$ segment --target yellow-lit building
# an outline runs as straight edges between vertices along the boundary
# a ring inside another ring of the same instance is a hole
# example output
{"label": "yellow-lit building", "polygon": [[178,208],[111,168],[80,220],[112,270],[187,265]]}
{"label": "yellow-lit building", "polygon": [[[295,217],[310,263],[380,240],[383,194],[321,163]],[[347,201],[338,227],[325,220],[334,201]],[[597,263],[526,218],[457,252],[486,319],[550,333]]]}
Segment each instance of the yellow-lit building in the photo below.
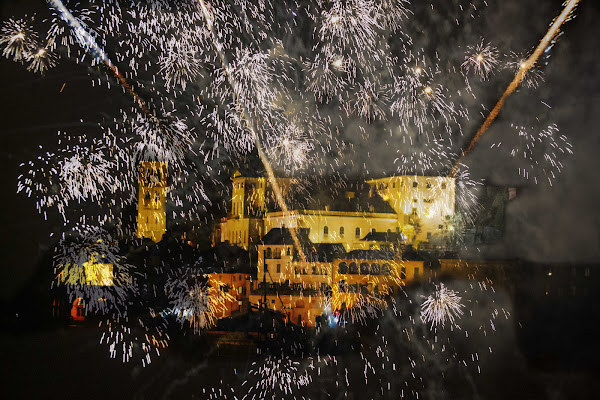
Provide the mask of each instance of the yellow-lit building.
{"label": "yellow-lit building", "polygon": [[[232,211],[216,226],[214,241],[238,246],[257,256],[257,278],[248,282],[248,301],[252,304],[279,311],[292,323],[304,326],[314,326],[317,320],[324,312],[350,308],[361,302],[380,302],[407,282],[420,278],[425,273],[423,261],[409,261],[402,258],[402,250],[406,245],[423,243],[450,230],[455,207],[455,183],[453,178],[432,176],[398,176],[371,180],[354,184],[343,184],[338,187],[318,187],[319,193],[306,193],[305,187],[297,188],[294,179],[277,180],[289,211],[282,211],[276,201],[267,179],[260,177],[245,177],[239,172],[233,174]],[[298,243],[293,239],[291,231],[295,232]],[[295,248],[299,242],[302,252]]]}
{"label": "yellow-lit building", "polygon": [[166,229],[166,206],[167,184],[167,163],[156,161],[142,161],[139,166],[139,188],[138,203],[137,234],[138,238],[148,238],[156,242],[160,241]]}
{"label": "yellow-lit building", "polygon": [[[262,177],[245,177],[238,170],[233,176],[232,209],[216,228],[214,242],[228,242],[248,250],[273,228],[284,227],[299,229],[309,228],[309,240],[314,243],[342,243],[347,251],[378,248],[379,244],[364,240],[369,233],[397,233],[403,235],[405,244],[416,244],[429,241],[433,237],[449,230],[454,215],[455,199],[455,178],[435,176],[396,176],[371,180],[340,189],[319,187],[324,193],[316,198],[300,190],[294,193],[296,182],[292,179],[277,179],[285,199],[290,199],[287,212],[281,211],[274,198],[268,180]],[[302,198],[299,202],[293,199]]]}
{"label": "yellow-lit building", "polygon": [[407,237],[410,242],[427,242],[432,236],[446,230],[454,215],[455,203],[455,179],[450,177],[404,175],[366,181],[385,201],[389,203],[399,217],[403,232],[407,233],[412,230],[412,237]]}
{"label": "yellow-lit building", "polygon": [[327,311],[341,310],[353,307],[358,301],[383,302],[383,297],[395,293],[400,286],[423,275],[423,261],[412,261],[402,260],[397,252],[392,250],[358,250],[347,252],[342,244],[326,243],[314,243],[310,241],[308,229],[302,228],[295,231],[304,253],[304,261],[296,249],[289,228],[272,228],[258,246],[258,271],[256,280],[250,282],[249,303],[263,306],[283,313],[291,323],[303,326],[315,326],[317,318]]}

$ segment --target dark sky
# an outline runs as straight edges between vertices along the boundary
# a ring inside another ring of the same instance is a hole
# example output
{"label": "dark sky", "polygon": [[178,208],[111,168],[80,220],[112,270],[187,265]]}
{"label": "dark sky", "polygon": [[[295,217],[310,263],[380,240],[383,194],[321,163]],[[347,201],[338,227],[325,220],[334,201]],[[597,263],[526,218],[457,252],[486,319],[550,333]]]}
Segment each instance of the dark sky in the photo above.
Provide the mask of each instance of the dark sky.
{"label": "dark sky", "polygon": [[[575,262],[600,262],[600,194],[597,173],[600,169],[600,139],[597,128],[600,117],[600,80],[598,69],[600,37],[597,26],[600,15],[598,1],[583,0],[577,11],[577,18],[563,26],[564,34],[553,49],[542,89],[537,94],[537,101],[519,101],[516,95],[509,99],[499,118],[466,161],[475,177],[484,178],[490,183],[523,186],[522,194],[508,206],[504,244],[495,249],[481,249],[492,257],[517,257],[546,262],[570,261]],[[16,193],[19,164],[35,158],[40,154],[39,146],[53,146],[57,131],[95,130],[96,123],[106,116],[115,116],[120,107],[110,91],[103,87],[92,87],[86,68],[64,61],[44,77],[26,71],[24,67],[4,58],[0,62],[0,87],[3,95],[0,131],[3,144],[0,154],[3,185],[1,231],[3,255],[2,266],[5,278],[0,285],[0,296],[11,296],[32,275],[44,251],[54,244],[51,232],[60,232],[62,221],[50,215],[48,222],[36,211],[33,200]],[[544,184],[536,186],[516,179],[515,167],[501,158],[482,150],[500,139],[510,125],[512,113],[537,113],[540,109],[539,100],[551,105],[550,119],[557,124],[573,145],[575,155],[565,161],[564,171],[551,186]],[[561,1],[524,1],[511,0],[492,4],[485,20],[495,37],[503,38],[507,43],[494,43],[515,49],[528,49],[534,47],[551,20],[560,10]],[[4,1],[0,9],[0,20],[37,12],[44,17],[45,1]],[[386,149],[373,143],[369,155],[359,156],[376,164],[377,158],[372,156]],[[501,94],[509,80],[498,85],[497,92]],[[491,109],[494,99],[485,105]]]}

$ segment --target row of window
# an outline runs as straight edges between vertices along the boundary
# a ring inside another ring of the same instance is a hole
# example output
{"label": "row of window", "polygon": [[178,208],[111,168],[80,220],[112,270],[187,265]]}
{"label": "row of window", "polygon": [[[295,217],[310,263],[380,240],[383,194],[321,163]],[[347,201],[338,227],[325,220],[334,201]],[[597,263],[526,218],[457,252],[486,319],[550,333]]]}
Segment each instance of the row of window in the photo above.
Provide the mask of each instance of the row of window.
{"label": "row of window", "polygon": [[343,274],[352,274],[375,275],[383,275],[387,276],[391,275],[391,268],[389,264],[385,263],[381,266],[377,263],[370,264],[365,262],[361,263],[360,268],[356,262],[351,262],[349,265],[345,262],[341,262],[338,266],[338,273]]}
{"label": "row of window", "polygon": [[291,247],[287,247],[287,249],[285,250],[278,248],[273,249],[273,251],[270,247],[266,249],[264,255],[266,260],[267,259],[272,259],[270,258],[278,259],[282,257],[282,255],[285,255],[290,256],[291,254]]}
{"label": "row of window", "polygon": [[[356,227],[355,232],[355,236],[360,238],[361,234],[361,229],[360,227]],[[323,231],[324,236],[328,236],[329,234],[329,230],[328,226],[324,226]],[[345,229],[343,226],[339,228],[339,233],[342,237],[345,233]],[[396,233],[399,233],[400,229],[399,227],[396,227]],[[372,227],[371,232],[374,233],[376,232],[376,229]],[[387,233],[391,233],[391,229],[387,229]]]}
{"label": "row of window", "polygon": [[[351,274],[374,275],[378,275],[391,276],[391,267],[387,262],[380,266],[378,263],[374,263],[370,264],[366,262],[361,263],[360,266],[355,262],[348,264],[345,262],[341,262],[338,266],[338,274]],[[406,267],[401,265],[400,274],[400,279],[406,279]],[[419,275],[419,269],[417,266],[414,270],[414,275],[417,279]]]}
{"label": "row of window", "polygon": [[232,244],[246,243],[248,238],[248,232],[246,231],[230,231],[229,234],[229,242]]}
{"label": "row of window", "polygon": [[343,280],[338,283],[338,293],[352,293],[367,294],[371,293],[375,295],[379,295],[379,286],[377,285],[362,284],[356,283],[352,284],[348,284]]}
{"label": "row of window", "polygon": [[[388,189],[388,186],[389,187],[387,183],[380,183],[378,187],[380,189],[378,190]],[[426,182],[426,188],[432,188],[433,185],[432,182]],[[441,183],[441,190],[445,190],[447,187],[446,183]],[[417,181],[413,181],[412,186],[414,188],[418,187],[419,185]],[[392,182],[392,188],[396,188],[396,182]],[[404,182],[401,181],[399,187],[404,187]]]}

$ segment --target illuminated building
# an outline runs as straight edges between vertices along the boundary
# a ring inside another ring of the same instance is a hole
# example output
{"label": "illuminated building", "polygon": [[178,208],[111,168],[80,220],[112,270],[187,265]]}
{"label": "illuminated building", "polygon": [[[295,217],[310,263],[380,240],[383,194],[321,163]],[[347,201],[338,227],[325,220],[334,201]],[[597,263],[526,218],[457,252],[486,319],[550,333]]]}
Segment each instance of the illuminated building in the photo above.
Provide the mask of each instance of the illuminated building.
{"label": "illuminated building", "polygon": [[402,259],[398,252],[391,250],[358,250],[346,252],[342,244],[326,243],[314,243],[310,241],[308,229],[302,228],[297,231],[306,259],[301,261],[288,228],[272,228],[258,246],[258,267],[257,280],[250,282],[249,302],[282,312],[292,323],[305,326],[314,326],[318,316],[322,315],[328,307],[333,311],[352,307],[362,300],[383,302],[382,298],[397,291],[399,287],[423,274],[423,261],[409,261]]}
{"label": "illuminated building", "polygon": [[362,249],[377,249],[383,243],[371,235],[372,240],[364,240],[370,233],[403,234],[405,243],[418,244],[445,233],[451,227],[455,204],[455,182],[453,178],[434,176],[397,176],[372,180],[350,185],[340,190],[333,188],[318,188],[322,193],[305,193],[299,190],[295,198],[290,194],[296,183],[293,179],[277,179],[285,198],[290,199],[288,212],[281,211],[276,203],[268,182],[265,178],[245,177],[237,171],[233,176],[232,209],[216,228],[214,242],[228,242],[248,250],[273,228],[283,227],[309,229],[309,240],[314,243],[342,243],[347,251]]}
{"label": "illuminated building", "polygon": [[[455,196],[455,182],[453,178],[432,176],[397,176],[332,187],[319,187],[319,193],[309,193],[293,179],[277,179],[289,211],[283,212],[277,204],[267,179],[260,177],[245,177],[237,170],[232,179],[233,186],[231,211],[215,228],[214,243],[225,243],[242,248],[257,256],[257,279],[249,281],[249,303],[282,312],[291,323],[306,326],[315,326],[318,317],[327,311],[348,309],[362,302],[383,302],[383,298],[396,292],[400,286],[423,275],[424,261],[408,261],[401,255],[406,245],[424,243],[449,231],[454,216]],[[295,247],[290,230],[294,228],[305,257],[304,261]]]}
{"label": "illuminated building", "polygon": [[161,240],[166,228],[166,205],[167,183],[167,163],[156,161],[141,161],[139,167],[139,190],[138,201],[137,238],[148,238],[157,243]]}

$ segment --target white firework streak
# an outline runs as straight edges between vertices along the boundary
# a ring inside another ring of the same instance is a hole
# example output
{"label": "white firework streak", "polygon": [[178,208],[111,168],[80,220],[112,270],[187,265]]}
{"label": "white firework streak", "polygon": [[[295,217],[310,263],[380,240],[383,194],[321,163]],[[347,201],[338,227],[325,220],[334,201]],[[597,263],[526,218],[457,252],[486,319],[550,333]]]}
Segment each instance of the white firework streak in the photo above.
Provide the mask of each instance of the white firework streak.
{"label": "white firework streak", "polygon": [[158,62],[161,68],[160,71],[164,73],[166,85],[166,88],[169,89],[176,85],[180,86],[185,91],[187,83],[196,79],[200,72],[199,60],[196,53],[200,53],[200,49],[189,43],[180,41],[175,38],[171,38],[167,43],[163,52],[160,56]]}
{"label": "white firework streak", "polygon": [[456,326],[455,321],[456,318],[460,318],[463,314],[462,308],[464,308],[464,305],[460,303],[461,297],[457,296],[457,292],[446,288],[444,284],[440,282],[440,285],[435,285],[435,290],[433,294],[427,297],[421,306],[421,319],[423,323],[431,323],[431,330],[435,326],[441,325],[444,326],[447,320],[451,325]]}
{"label": "white firework streak", "polygon": [[[300,362],[292,361],[289,357],[281,358],[276,358],[269,355],[262,363],[258,364],[254,362],[247,375],[259,379],[255,384],[247,389],[248,393],[243,396],[242,399],[251,399],[256,397],[277,399],[294,395],[294,390],[312,383],[312,378],[307,371],[301,372],[299,370]],[[249,381],[245,381],[242,385],[243,388]]]}
{"label": "white firework streak", "polygon": [[[131,318],[127,316],[118,317],[100,322],[99,326],[103,331],[99,344],[108,345],[109,357],[113,359],[120,357],[123,363],[129,362],[133,360],[140,360],[143,367],[145,367],[151,363],[153,355],[160,356],[160,350],[167,348],[170,340],[169,335],[163,332],[165,327],[163,318],[155,313],[150,308],[149,315],[145,320],[140,317],[136,318]],[[152,324],[148,323],[147,319],[152,320],[159,320],[158,324],[154,323]]]}
{"label": "white firework streak", "polygon": [[193,328],[195,333],[199,333],[203,329],[207,329],[213,327],[219,317],[227,308],[227,303],[235,301],[234,297],[223,290],[225,284],[215,279],[209,275],[199,273],[187,267],[186,269],[169,278],[165,286],[165,290],[170,302],[170,311],[182,325],[187,321]]}
{"label": "white firework streak", "polygon": [[518,172],[519,176],[528,179],[532,178],[537,185],[539,183],[538,179],[545,177],[549,184],[551,185],[563,168],[562,159],[567,156],[573,154],[572,146],[568,141],[566,135],[560,135],[558,125],[552,124],[535,133],[535,127],[520,126],[511,124],[511,128],[518,134],[513,138],[517,140],[512,146],[506,143],[500,142],[493,144],[492,147],[503,148],[508,148],[511,156],[522,158],[526,166],[518,166]]}

